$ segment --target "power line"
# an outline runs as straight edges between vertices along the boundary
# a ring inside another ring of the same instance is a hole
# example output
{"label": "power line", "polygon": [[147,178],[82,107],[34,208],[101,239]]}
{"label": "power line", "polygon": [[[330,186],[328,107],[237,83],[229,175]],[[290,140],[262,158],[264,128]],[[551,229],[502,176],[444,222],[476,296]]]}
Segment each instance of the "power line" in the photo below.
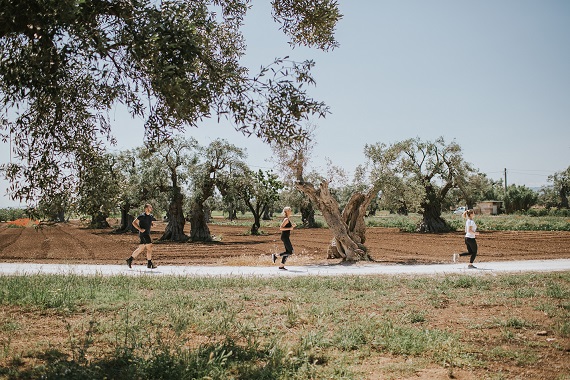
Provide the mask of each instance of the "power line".
{"label": "power line", "polygon": [[549,174],[540,174],[526,173],[517,171],[509,170],[509,173],[514,174],[526,175],[531,176],[548,177],[551,175]]}

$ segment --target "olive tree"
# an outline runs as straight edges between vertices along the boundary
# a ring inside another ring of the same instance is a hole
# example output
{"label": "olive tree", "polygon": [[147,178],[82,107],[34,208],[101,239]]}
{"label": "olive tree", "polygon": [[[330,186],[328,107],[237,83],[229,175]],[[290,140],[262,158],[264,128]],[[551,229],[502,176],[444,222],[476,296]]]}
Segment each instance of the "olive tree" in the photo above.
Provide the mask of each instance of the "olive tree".
{"label": "olive tree", "polygon": [[[12,141],[14,161],[4,166],[4,175],[13,184],[10,193],[13,198],[32,202],[44,195],[62,193],[62,184],[73,190],[77,185],[78,156],[99,155],[101,143],[114,142],[110,112],[119,105],[126,107],[132,116],[143,119],[147,145],[158,144],[188,126],[198,126],[201,120],[213,116],[227,118],[234,128],[248,135],[255,135],[266,141],[303,139],[306,134],[301,123],[313,115],[323,116],[329,111],[325,104],[310,98],[304,85],[314,83],[311,73],[314,61],[292,62],[284,58],[271,63],[263,63],[259,73],[252,73],[239,62],[247,48],[242,32],[244,18],[250,6],[248,0],[174,0],[157,2],[150,0],[67,0],[53,1],[20,0],[0,2],[0,105],[4,111],[0,116],[0,138]],[[341,17],[335,0],[317,0],[307,6],[303,0],[273,0],[273,18],[294,45],[305,45],[327,50],[336,47],[333,28]]]}
{"label": "olive tree", "polygon": [[423,141],[418,138],[410,139],[395,143],[388,146],[381,143],[366,146],[365,153],[376,168],[375,182],[385,182],[381,187],[390,186],[390,177],[398,176],[409,185],[405,187],[404,191],[420,191],[419,198],[419,205],[422,218],[417,227],[417,232],[445,232],[452,229],[441,216],[442,206],[449,191],[465,181],[469,174],[473,172],[472,166],[463,159],[461,148],[456,142],[446,143],[442,136],[434,141]]}
{"label": "olive tree", "polygon": [[117,170],[114,163],[115,157],[110,154],[105,154],[100,156],[91,156],[89,162],[84,162],[79,165],[78,176],[78,184],[76,196],[76,210],[81,213],[86,213],[91,217],[90,228],[106,228],[110,227],[107,219],[112,211],[115,210],[118,202],[119,192]]}
{"label": "olive tree", "polygon": [[222,139],[218,139],[211,142],[209,146],[199,148],[198,154],[199,160],[193,168],[191,175],[192,182],[190,220],[191,225],[190,238],[194,241],[211,241],[212,237],[207,223],[206,202],[213,195],[216,188],[224,190],[225,186],[224,181],[231,177],[231,173],[236,170],[242,171],[245,166],[244,161],[246,157],[244,150],[233,145]]}
{"label": "olive tree", "polygon": [[548,177],[548,181],[552,183],[550,190],[543,190],[545,194],[549,194],[553,195],[549,198],[549,201],[545,203],[549,207],[563,208],[568,209],[569,207],[570,187],[570,165],[568,168],[562,171],[554,173]]}
{"label": "olive tree", "polygon": [[279,191],[285,186],[278,180],[278,176],[270,171],[263,172],[261,169],[256,172],[248,172],[242,178],[241,195],[242,199],[254,216],[254,222],[251,228],[251,235],[258,235],[261,222],[262,214],[271,207],[279,198]]}
{"label": "olive tree", "polygon": [[282,166],[286,167],[291,172],[295,179],[295,187],[306,195],[321,212],[333,235],[328,251],[328,258],[340,258],[344,261],[372,260],[365,246],[366,236],[365,215],[370,202],[377,196],[379,188],[375,183],[367,188],[352,194],[342,211],[337,200],[331,190],[330,186],[331,178],[323,178],[316,184],[305,179],[304,171],[309,159],[312,146],[310,140],[304,140],[286,147],[282,146],[274,146],[274,150]]}
{"label": "olive tree", "polygon": [[140,156],[140,148],[118,152],[115,156],[115,163],[119,178],[117,185],[119,189],[119,194],[118,205],[121,216],[120,225],[115,232],[137,232],[132,223],[135,217],[129,213],[134,208],[141,206],[146,198],[141,195],[146,191],[141,191],[141,183],[143,182],[142,163]]}
{"label": "olive tree", "polygon": [[179,242],[184,242],[188,240],[188,236],[184,233],[185,219],[183,208],[184,200],[184,196],[182,186],[189,180],[191,172],[198,162],[198,144],[196,140],[192,138],[185,138],[178,136],[161,144],[156,151],[148,153],[153,154],[158,161],[158,165],[153,166],[165,172],[168,177],[168,202],[167,215],[168,223],[160,240],[167,240]]}

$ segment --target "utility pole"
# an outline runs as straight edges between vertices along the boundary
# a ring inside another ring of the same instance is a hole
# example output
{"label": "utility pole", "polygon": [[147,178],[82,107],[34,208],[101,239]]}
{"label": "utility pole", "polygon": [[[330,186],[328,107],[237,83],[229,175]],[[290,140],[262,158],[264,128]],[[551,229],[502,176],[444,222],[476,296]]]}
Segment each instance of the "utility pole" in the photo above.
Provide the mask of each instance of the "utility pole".
{"label": "utility pole", "polygon": [[507,170],[508,169],[504,168],[504,181],[505,195],[507,192]]}

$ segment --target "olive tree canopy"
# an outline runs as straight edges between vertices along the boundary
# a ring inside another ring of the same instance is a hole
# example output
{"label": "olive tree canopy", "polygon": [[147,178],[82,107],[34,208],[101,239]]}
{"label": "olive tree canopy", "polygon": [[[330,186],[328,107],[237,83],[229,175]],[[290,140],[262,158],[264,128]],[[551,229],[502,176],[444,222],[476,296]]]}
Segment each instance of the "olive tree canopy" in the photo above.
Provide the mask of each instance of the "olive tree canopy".
{"label": "olive tree canopy", "polygon": [[[159,143],[186,126],[195,126],[204,118],[215,116],[227,118],[237,130],[271,141],[305,138],[302,122],[312,115],[323,116],[329,111],[324,104],[308,96],[303,85],[314,83],[309,71],[314,64],[310,61],[299,63],[279,59],[253,74],[239,62],[245,51],[245,42],[240,30],[250,2],[246,0],[153,1],[149,0],[0,0],[0,105],[3,111],[0,115],[0,136],[4,142],[11,140],[14,160],[2,168],[6,177],[12,184],[10,193],[13,198],[32,201],[43,195],[60,192],[62,188],[77,180],[77,162],[87,162],[91,154],[99,154],[106,140],[113,142],[110,113],[118,104],[126,107],[132,116],[144,119],[147,143]],[[326,50],[335,48],[334,27],[341,17],[335,0],[305,1],[301,0],[273,0],[273,18],[295,45],[304,44]]]}

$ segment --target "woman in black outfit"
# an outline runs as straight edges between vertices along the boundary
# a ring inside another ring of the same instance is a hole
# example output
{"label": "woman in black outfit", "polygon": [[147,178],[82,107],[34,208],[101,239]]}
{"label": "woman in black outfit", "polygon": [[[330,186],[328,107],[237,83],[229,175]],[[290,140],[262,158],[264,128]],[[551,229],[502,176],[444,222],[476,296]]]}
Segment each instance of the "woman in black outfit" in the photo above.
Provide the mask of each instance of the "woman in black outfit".
{"label": "woman in black outfit", "polygon": [[282,270],[287,270],[284,265],[288,257],[293,254],[293,247],[290,240],[290,234],[292,230],[296,227],[296,224],[292,223],[290,219],[292,212],[291,207],[284,207],[282,214],[284,218],[280,226],[281,235],[281,239],[284,243],[285,251],[277,255],[272,253],[272,259],[274,263],[277,261],[277,256],[281,257],[281,264],[278,268]]}

